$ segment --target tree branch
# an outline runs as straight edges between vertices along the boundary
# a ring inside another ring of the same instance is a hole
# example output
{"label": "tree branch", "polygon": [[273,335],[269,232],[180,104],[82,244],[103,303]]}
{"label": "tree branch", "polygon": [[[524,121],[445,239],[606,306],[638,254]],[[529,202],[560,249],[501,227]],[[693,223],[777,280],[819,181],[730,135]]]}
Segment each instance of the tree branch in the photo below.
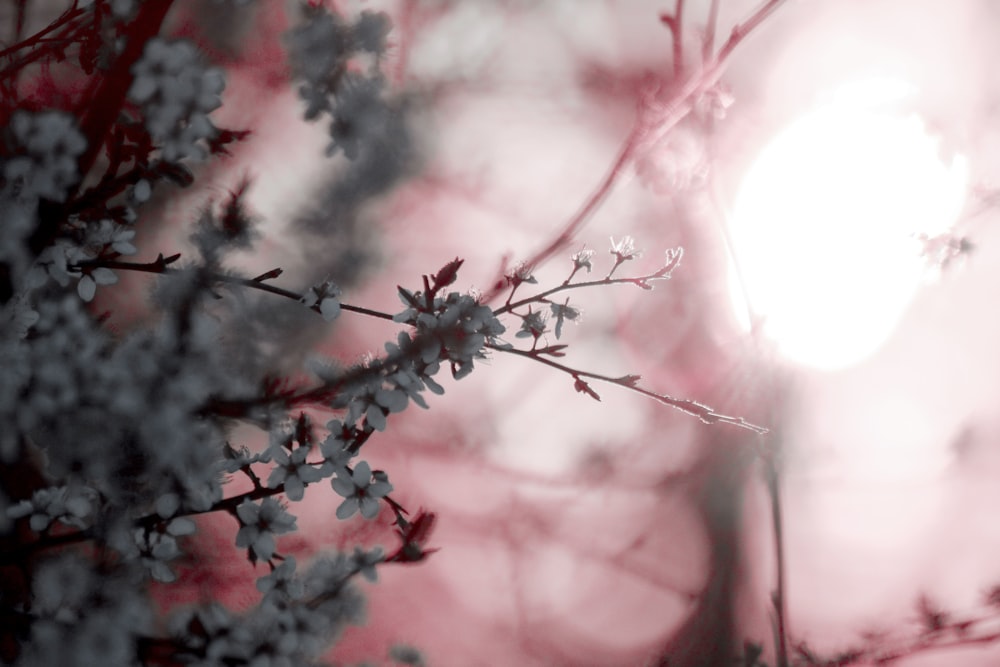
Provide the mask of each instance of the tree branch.
{"label": "tree branch", "polygon": [[665,394],[659,394],[637,386],[638,376],[628,375],[617,378],[572,368],[541,356],[543,350],[524,350],[487,344],[489,349],[530,359],[561,371],[577,380],[577,390],[599,400],[599,396],[586,383],[580,384],[582,378],[588,378],[617,385],[698,418],[705,424],[723,423],[733,425],[760,434],[768,434],[768,428],[747,422],[744,418],[724,415],[716,412],[711,407],[689,399],[678,399]]}

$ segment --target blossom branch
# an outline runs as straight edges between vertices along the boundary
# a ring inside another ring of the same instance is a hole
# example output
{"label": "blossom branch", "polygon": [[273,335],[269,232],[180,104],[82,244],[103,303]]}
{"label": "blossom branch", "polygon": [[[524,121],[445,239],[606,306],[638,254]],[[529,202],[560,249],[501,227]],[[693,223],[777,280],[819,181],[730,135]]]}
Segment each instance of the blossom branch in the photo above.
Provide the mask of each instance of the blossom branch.
{"label": "blossom branch", "polygon": [[133,79],[132,68],[140,60],[147,42],[158,34],[174,0],[147,0],[140,4],[137,15],[127,28],[129,37],[121,54],[114,62],[110,71],[100,78],[93,88],[92,93],[81,106],[81,110],[86,109],[87,113],[82,113],[81,129],[88,142],[87,148],[78,162],[80,180],[78,186],[82,183],[104,146],[107,135],[124,103]]}
{"label": "blossom branch", "polygon": [[[112,269],[151,273],[165,275],[176,274],[178,270],[168,266],[182,256],[178,253],[165,258],[161,253],[156,260],[146,263],[141,263],[99,258],[83,261],[70,265],[70,268],[81,270],[98,267]],[[209,280],[224,283],[236,284],[290,299],[294,301],[302,301],[302,294],[263,282],[275,278],[283,272],[277,267],[254,278],[248,278],[209,271],[206,276]],[[341,303],[340,309],[393,322],[393,316],[387,313],[359,306]],[[315,304],[309,308],[316,312],[320,312],[320,304]]]}
{"label": "blossom branch", "polygon": [[[737,46],[762,24],[786,0],[769,0],[744,21],[733,28],[727,41],[717,55],[713,58],[676,90],[666,102],[657,105],[655,122],[649,122],[648,113],[641,114],[623,143],[607,174],[577,212],[565,224],[557,236],[528,259],[524,265],[532,270],[569,245],[576,234],[603,203],[639,148],[656,143],[691,112],[694,98],[718,82],[730,57]],[[506,283],[502,274],[493,284],[492,288],[484,295],[483,302],[487,303],[495,299],[503,289]]]}
{"label": "blossom branch", "polygon": [[644,289],[651,289],[650,282],[658,280],[669,280],[672,272],[680,262],[684,251],[678,247],[668,258],[668,262],[654,273],[642,276],[630,278],[612,278],[610,273],[603,279],[573,283],[569,282],[572,277],[562,284],[516,302],[509,302],[493,311],[496,316],[511,312],[516,309],[534,303],[547,302],[548,297],[561,292],[574,289],[622,284],[630,284],[638,286]]}

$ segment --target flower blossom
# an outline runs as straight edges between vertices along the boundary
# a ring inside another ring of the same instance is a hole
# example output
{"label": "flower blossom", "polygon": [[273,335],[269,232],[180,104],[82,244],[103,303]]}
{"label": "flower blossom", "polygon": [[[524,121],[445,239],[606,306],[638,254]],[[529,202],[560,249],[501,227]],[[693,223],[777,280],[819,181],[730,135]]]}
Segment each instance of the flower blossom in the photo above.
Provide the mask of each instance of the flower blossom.
{"label": "flower blossom", "polygon": [[235,509],[241,525],[236,538],[236,546],[249,549],[253,558],[267,561],[273,557],[276,548],[275,535],[290,532],[296,530],[296,517],[290,515],[278,501],[272,498],[265,498],[259,505],[247,499]]}
{"label": "flower blossom", "polygon": [[376,517],[379,511],[379,504],[378,499],[386,496],[393,490],[393,486],[385,479],[379,479],[382,475],[376,476],[376,481],[373,481],[373,474],[367,461],[360,461],[349,476],[337,476],[332,481],[332,488],[345,499],[336,510],[336,516],[341,519],[347,519],[359,511],[367,519],[372,519]]}
{"label": "flower blossom", "polygon": [[636,250],[633,237],[626,235],[616,242],[612,236],[611,241],[612,247],[610,251],[616,258],[617,263],[619,263],[637,258],[641,255],[641,251]]}
{"label": "flower blossom", "polygon": [[170,41],[155,37],[146,44],[143,56],[132,68],[133,82],[127,94],[130,100],[143,106],[145,125],[154,141],[161,143],[164,161],[175,162],[186,157],[201,160],[208,154],[198,143],[216,136],[218,131],[206,115],[221,105],[220,95],[226,85],[222,70],[201,65],[199,52],[192,42],[182,40]]}
{"label": "flower blossom", "polygon": [[78,177],[77,159],[85,151],[87,143],[85,137],[76,127],[76,120],[72,115],[58,111],[46,111],[35,113],[17,111],[12,115],[7,132],[11,157],[5,160],[0,159],[0,166],[7,190],[24,199],[32,199],[40,197],[62,202]]}
{"label": "flower blossom", "polygon": [[310,451],[309,447],[299,446],[289,452],[284,446],[279,445],[270,447],[269,454],[275,465],[267,481],[267,486],[272,489],[284,484],[284,491],[289,500],[300,501],[304,496],[304,486],[319,481],[333,470],[332,465],[325,463],[318,467],[308,463],[306,459]]}

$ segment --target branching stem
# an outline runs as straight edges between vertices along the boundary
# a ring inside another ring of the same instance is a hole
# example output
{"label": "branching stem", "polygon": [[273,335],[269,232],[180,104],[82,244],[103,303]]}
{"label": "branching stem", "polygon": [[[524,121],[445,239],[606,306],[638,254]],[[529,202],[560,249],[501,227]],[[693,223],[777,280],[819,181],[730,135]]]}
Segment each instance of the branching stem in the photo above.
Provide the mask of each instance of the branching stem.
{"label": "branching stem", "polygon": [[[728,39],[716,56],[708,61],[672,94],[671,99],[659,106],[656,121],[652,123],[642,113],[625,139],[606,175],[580,208],[565,224],[553,240],[532,255],[524,264],[529,270],[535,268],[569,245],[577,233],[607,198],[640,147],[652,146],[691,112],[694,98],[718,82],[730,57],[737,46],[762,24],[786,0],[768,0],[745,20],[734,27]],[[493,283],[491,289],[484,294],[483,302],[488,303],[497,298],[504,288],[506,283],[502,270],[500,276]]]}
{"label": "branching stem", "polygon": [[[493,345],[486,345],[489,349],[530,359],[561,371],[576,379],[588,378],[617,385],[698,418],[705,424],[722,423],[729,424],[760,434],[768,433],[768,428],[747,422],[744,418],[728,416],[715,412],[711,407],[689,399],[680,399],[658,393],[636,386],[631,382],[636,376],[613,377],[576,369],[554,361],[541,355],[539,350],[524,350]],[[587,393],[594,396],[592,391]]]}
{"label": "branching stem", "polygon": [[[69,268],[89,268],[94,267],[168,275],[179,271],[167,265],[180,258],[179,254],[164,258],[161,254],[158,259],[147,263],[128,262],[108,259],[97,259],[80,262]],[[301,294],[263,282],[275,271],[269,271],[255,278],[248,278],[218,273],[209,273],[208,277],[214,281],[239,285],[280,296],[299,302],[302,298]],[[364,307],[341,303],[340,306],[342,310],[394,322],[393,315]],[[320,306],[317,304],[310,309],[320,313]]]}

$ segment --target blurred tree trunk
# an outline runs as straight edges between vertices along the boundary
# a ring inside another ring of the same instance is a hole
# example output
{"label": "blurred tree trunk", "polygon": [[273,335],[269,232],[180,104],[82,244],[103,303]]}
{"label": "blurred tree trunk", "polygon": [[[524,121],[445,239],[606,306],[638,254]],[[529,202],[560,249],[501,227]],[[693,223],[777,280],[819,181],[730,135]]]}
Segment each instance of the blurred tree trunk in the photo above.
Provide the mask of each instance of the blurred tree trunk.
{"label": "blurred tree trunk", "polygon": [[705,456],[688,474],[684,485],[692,495],[704,527],[709,556],[707,582],[690,615],[670,639],[654,663],[659,667],[713,667],[731,664],[742,651],[744,641],[748,639],[759,641],[765,638],[744,637],[742,620],[739,615],[741,593],[745,592],[751,575],[746,544],[744,512],[746,492],[755,469],[752,436],[713,426],[707,429],[708,436],[703,444]]}

